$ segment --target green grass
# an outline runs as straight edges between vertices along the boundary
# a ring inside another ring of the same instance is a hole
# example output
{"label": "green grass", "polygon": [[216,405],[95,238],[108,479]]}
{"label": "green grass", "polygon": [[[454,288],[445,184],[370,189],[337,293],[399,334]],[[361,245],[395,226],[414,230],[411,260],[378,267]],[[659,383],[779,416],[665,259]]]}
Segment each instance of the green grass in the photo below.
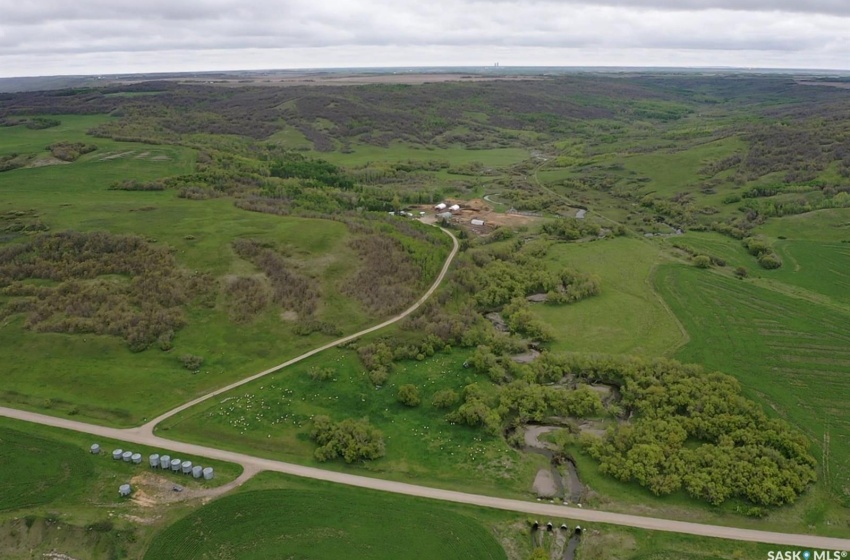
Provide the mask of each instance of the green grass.
{"label": "green grass", "polygon": [[453,164],[464,164],[478,162],[488,167],[501,168],[515,164],[528,158],[528,150],[521,148],[503,148],[479,150],[469,150],[459,146],[451,148],[426,148],[398,143],[393,143],[388,149],[369,145],[353,145],[353,153],[329,152],[316,153],[316,156],[340,165],[349,166],[361,165],[372,162],[389,162],[411,160],[417,161],[438,160],[445,160]]}
{"label": "green grass", "polygon": [[[191,456],[180,456],[194,463],[215,468],[216,476],[212,481],[199,480],[169,471],[149,470],[146,456],[151,452],[168,453],[168,449],[155,449],[0,417],[0,531],[0,548],[4,560],[28,559],[59,550],[72,557],[89,559],[138,558],[157,529],[165,526],[198,505],[197,495],[228,483],[242,472],[238,465]],[[116,448],[138,452],[145,456],[142,466],[113,460],[110,452]],[[129,499],[118,497],[118,485],[128,482],[135,486],[135,494]],[[89,453],[90,444],[97,442],[102,446],[102,453],[96,456]],[[167,490],[174,482],[185,487],[179,495]],[[153,490],[163,485],[165,489],[167,502]],[[139,501],[144,495],[153,500],[151,506]]]}
{"label": "green grass", "polygon": [[[457,390],[474,381],[487,382],[462,366],[467,353],[438,354],[421,362],[412,361],[398,364],[387,383],[379,390],[372,386],[354,351],[334,349],[287,369],[225,394],[165,422],[158,432],[170,438],[210,444],[288,461],[334,469],[355,469],[367,475],[466,490],[474,489],[516,497],[527,497],[540,458],[519,453],[507,446],[502,438],[488,435],[479,429],[449,424],[444,418],[447,411],[433,408],[430,403],[433,394],[447,387]],[[312,416],[325,413],[335,420],[368,417],[369,421],[385,434],[386,457],[360,465],[348,466],[341,462],[318,463],[313,457],[315,445],[308,437]],[[404,407],[395,400],[398,387],[410,383],[419,387],[422,404],[415,408]],[[309,369],[331,367],[337,372],[333,381],[312,381],[308,375]]]}
{"label": "green grass", "polygon": [[234,558],[245,560],[267,558],[337,558],[341,556],[360,559],[493,559],[506,558],[504,551],[490,532],[470,518],[446,510],[435,504],[393,496],[336,487],[320,491],[296,490],[270,490],[247,492],[221,499],[179,521],[157,536],[145,555],[146,560],[175,554],[179,558],[209,559]]}
{"label": "green grass", "polygon": [[[111,140],[93,139],[85,135],[88,130],[112,119],[105,115],[59,115],[51,118],[59,119],[61,124],[55,127],[38,130],[29,129],[22,125],[11,127],[3,127],[0,136],[0,155],[15,153],[48,153],[47,147],[56,142],[68,140],[85,141],[108,149],[120,144]],[[97,157],[98,153],[94,152],[90,157]]]}
{"label": "green grass", "polygon": [[84,450],[66,443],[35,436],[0,426],[0,512],[21,509],[48,504],[62,497],[72,496],[81,492],[92,477],[93,471],[91,461]]}
{"label": "green grass", "polygon": [[[674,243],[696,251],[697,253],[720,258],[724,260],[730,273],[738,266],[746,268],[750,274],[755,275],[765,271],[759,267],[756,259],[748,253],[739,240],[735,239],[712,232],[688,232],[683,235],[666,239],[662,242],[664,246],[672,248]],[[688,255],[682,255],[682,258],[688,259]]]}
{"label": "green grass", "polygon": [[[147,192],[109,191],[112,182],[129,178],[147,180],[192,171],[196,154],[187,148],[126,143],[88,137],[85,130],[109,117],[60,117],[62,126],[36,132],[19,126],[3,129],[0,151],[44,146],[56,140],[83,141],[98,144],[98,150],[71,164],[17,170],[0,173],[0,213],[34,209],[40,219],[54,231],[73,229],[81,231],[103,230],[141,235],[152,241],[171,246],[180,265],[219,276],[254,273],[253,266],[234,255],[229,242],[240,237],[260,239],[285,248],[321,285],[325,300],[317,315],[349,333],[375,322],[361,307],[340,292],[343,282],[360,266],[357,256],[348,247],[349,232],[344,224],[334,221],[281,217],[237,210],[229,199],[194,201],[177,198],[173,191]],[[187,310],[188,325],[178,332],[172,352],[165,353],[153,348],[134,355],[121,340],[112,337],[85,335],[38,334],[22,329],[23,318],[17,315],[0,322],[0,361],[6,364],[0,400],[11,405],[120,425],[132,425],[234,379],[260,371],[330,340],[326,335],[295,336],[278,313],[270,311],[245,328],[229,321],[221,299],[214,309],[194,307]],[[205,367],[196,376],[181,368],[177,357],[186,352],[205,357]],[[106,154],[127,154],[118,158],[104,160]],[[12,233],[4,241],[23,240]],[[166,157],[157,161],[151,153]]]}
{"label": "green grass", "polygon": [[785,237],[790,240],[804,240],[828,242],[835,242],[850,241],[850,209],[827,209],[791,216],[787,216],[780,219],[771,219],[764,225],[760,227],[758,231],[773,238]]}
{"label": "green grass", "polygon": [[812,291],[844,304],[850,303],[850,244],[840,243],[828,243],[813,241],[801,241],[782,240],[775,242],[774,247],[783,262],[783,266],[767,275],[771,278]]}
{"label": "green grass", "polygon": [[846,413],[846,396],[850,390],[850,335],[847,331],[850,316],[834,308],[785,295],[759,286],[749,281],[738,281],[691,267],[671,265],[659,268],[656,285],[684,325],[692,340],[676,354],[676,358],[729,373],[741,381],[747,394],[765,404],[768,411],[789,421],[808,435],[820,464],[823,483],[838,498],[850,504],[850,419]]}
{"label": "green grass", "polygon": [[532,306],[534,313],[555,330],[556,337],[551,346],[552,350],[616,354],[665,355],[677,348],[685,339],[674,317],[655,292],[650,282],[654,265],[663,259],[658,247],[652,243],[637,238],[618,238],[612,240],[584,243],[558,244],[550,249],[548,259],[553,267],[568,267],[599,276],[601,283],[601,294],[570,305],[557,306],[539,305]]}
{"label": "green grass", "polygon": [[705,163],[720,159],[744,148],[744,143],[736,137],[732,137],[701,144],[685,150],[672,153],[659,152],[637,155],[624,158],[623,162],[626,168],[652,180],[640,191],[644,194],[651,192],[663,197],[669,197],[679,192],[688,191],[688,186],[693,184],[699,178],[699,170]]}

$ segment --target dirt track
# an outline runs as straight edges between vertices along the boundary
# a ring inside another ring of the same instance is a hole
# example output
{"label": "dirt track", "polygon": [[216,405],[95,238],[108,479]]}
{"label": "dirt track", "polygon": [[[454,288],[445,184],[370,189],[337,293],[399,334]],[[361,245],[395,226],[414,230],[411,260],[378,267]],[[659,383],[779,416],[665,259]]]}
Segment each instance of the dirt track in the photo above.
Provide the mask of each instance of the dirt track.
{"label": "dirt track", "polygon": [[87,433],[98,436],[162,448],[169,451],[196,455],[240,464],[249,472],[239,478],[242,483],[255,472],[269,471],[393,493],[550,517],[556,520],[566,519],[594,523],[606,523],[646,529],[736,540],[767,543],[782,546],[795,546],[831,550],[850,550],[850,540],[810,535],[779,533],[693,523],[592,510],[535,502],[499,498],[427,487],[326,470],[255,457],[249,455],[164,439],[137,428],[121,429],[98,426],[21,410],[0,407],[0,415],[30,422]]}
{"label": "dirt track", "polygon": [[760,542],[783,546],[794,546],[833,550],[850,550],[850,540],[810,535],[778,533],[678,521],[592,510],[535,502],[529,502],[446,490],[326,470],[256,457],[250,455],[170,440],[154,435],[153,429],[156,424],[188,408],[224,392],[284,368],[327,349],[372,332],[402,319],[414,311],[435,292],[443,280],[459,246],[456,238],[446,230],[453,240],[453,249],[434,284],[413,306],[401,314],[378,325],[328,344],[265,371],[222,388],[174,409],[138,428],[120,429],[101,426],[0,406],[0,415],[10,418],[168,450],[240,464],[244,470],[243,474],[225,488],[230,489],[242,484],[258,472],[269,471],[406,495],[550,517],[554,519],[569,519],[583,522],[615,524],[645,529],[745,541]]}

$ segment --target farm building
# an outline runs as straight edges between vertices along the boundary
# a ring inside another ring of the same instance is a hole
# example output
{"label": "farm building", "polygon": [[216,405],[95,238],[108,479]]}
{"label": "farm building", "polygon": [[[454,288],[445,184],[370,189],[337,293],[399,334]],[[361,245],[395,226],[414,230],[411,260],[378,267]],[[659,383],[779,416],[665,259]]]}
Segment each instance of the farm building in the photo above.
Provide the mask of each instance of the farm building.
{"label": "farm building", "polygon": [[459,205],[456,204],[449,207],[449,211],[454,212],[460,211],[460,209],[461,209]]}
{"label": "farm building", "polygon": [[442,219],[448,220],[452,218],[454,216],[449,212],[445,212],[443,213],[437,214],[437,218]]}
{"label": "farm building", "polygon": [[472,219],[470,223],[471,223],[472,226],[482,226],[485,224],[484,220],[478,219]]}
{"label": "farm building", "polygon": [[445,210],[447,206],[445,203],[439,203],[433,208],[438,211]]}

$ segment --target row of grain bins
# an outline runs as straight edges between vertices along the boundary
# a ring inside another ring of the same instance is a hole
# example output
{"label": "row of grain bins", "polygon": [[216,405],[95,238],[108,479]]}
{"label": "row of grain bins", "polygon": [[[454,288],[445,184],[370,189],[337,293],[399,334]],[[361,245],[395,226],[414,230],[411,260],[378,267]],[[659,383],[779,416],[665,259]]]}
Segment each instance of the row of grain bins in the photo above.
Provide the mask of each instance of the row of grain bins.
{"label": "row of grain bins", "polygon": [[193,465],[191,461],[172,458],[168,455],[150,454],[149,461],[150,468],[159,468],[165,470],[169,469],[174,472],[181,472],[184,474],[191,474],[194,478],[198,479],[202,477],[206,480],[212,480],[214,477],[214,470],[211,466],[205,468],[199,465]]}
{"label": "row of grain bins", "polygon": [[[214,477],[214,470],[211,466],[205,468],[200,465],[195,465],[190,461],[176,458],[172,459],[169,455],[151,454],[148,458],[150,467],[153,468],[169,469],[174,472],[181,472],[184,474],[191,474],[194,478],[199,479],[202,477],[206,480],[212,480]],[[120,448],[112,451],[112,456],[113,460],[120,460],[138,465],[142,463],[142,454],[130,451],[126,451]],[[100,454],[101,449],[99,444],[93,444],[90,449],[91,453],[96,455]]]}

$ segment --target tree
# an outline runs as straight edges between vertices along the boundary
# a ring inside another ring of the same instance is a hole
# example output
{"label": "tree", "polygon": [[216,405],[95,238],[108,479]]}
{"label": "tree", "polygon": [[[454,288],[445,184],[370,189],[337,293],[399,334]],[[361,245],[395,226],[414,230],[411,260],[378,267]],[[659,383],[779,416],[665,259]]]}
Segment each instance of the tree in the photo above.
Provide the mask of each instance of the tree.
{"label": "tree", "polygon": [[742,279],[747,277],[748,275],[748,270],[744,267],[740,266],[735,269],[734,273],[737,278]]}
{"label": "tree", "polygon": [[415,407],[419,405],[421,401],[417,387],[412,384],[406,384],[399,387],[397,398],[397,400],[402,404],[409,407]]}
{"label": "tree", "polygon": [[443,409],[449,408],[457,402],[458,398],[458,394],[453,390],[449,389],[445,389],[435,393],[432,399],[432,407]]}
{"label": "tree", "polygon": [[321,415],[314,417],[310,437],[319,445],[314,454],[316,459],[323,462],[337,458],[343,458],[348,464],[360,460],[372,460],[381,457],[385,454],[385,446],[382,433],[370,424],[367,419],[348,419],[335,423],[328,416]]}

